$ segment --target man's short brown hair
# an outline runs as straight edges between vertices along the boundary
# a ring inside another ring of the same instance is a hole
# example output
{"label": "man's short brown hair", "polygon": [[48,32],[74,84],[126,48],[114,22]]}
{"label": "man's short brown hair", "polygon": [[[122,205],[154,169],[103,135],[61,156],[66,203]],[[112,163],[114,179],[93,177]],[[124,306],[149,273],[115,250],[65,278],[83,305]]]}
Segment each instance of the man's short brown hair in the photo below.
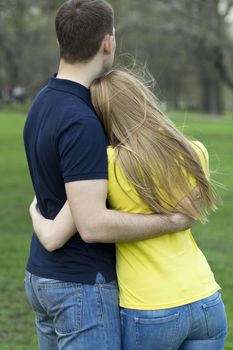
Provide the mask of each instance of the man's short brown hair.
{"label": "man's short brown hair", "polygon": [[57,37],[60,47],[60,56],[68,62],[72,63],[76,61],[87,61],[93,58],[97,53],[106,34],[113,35],[113,24],[114,20],[113,15],[113,10],[110,4],[103,0],[68,0],[59,8],[55,22]]}

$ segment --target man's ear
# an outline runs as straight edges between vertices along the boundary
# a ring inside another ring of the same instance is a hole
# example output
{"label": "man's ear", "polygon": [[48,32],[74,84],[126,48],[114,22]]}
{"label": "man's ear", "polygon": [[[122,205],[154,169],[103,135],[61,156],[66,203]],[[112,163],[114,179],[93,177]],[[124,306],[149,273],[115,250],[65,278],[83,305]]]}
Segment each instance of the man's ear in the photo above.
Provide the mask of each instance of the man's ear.
{"label": "man's ear", "polygon": [[106,34],[103,40],[103,45],[104,53],[109,54],[113,53],[112,52],[113,46],[113,36],[112,36],[108,34]]}

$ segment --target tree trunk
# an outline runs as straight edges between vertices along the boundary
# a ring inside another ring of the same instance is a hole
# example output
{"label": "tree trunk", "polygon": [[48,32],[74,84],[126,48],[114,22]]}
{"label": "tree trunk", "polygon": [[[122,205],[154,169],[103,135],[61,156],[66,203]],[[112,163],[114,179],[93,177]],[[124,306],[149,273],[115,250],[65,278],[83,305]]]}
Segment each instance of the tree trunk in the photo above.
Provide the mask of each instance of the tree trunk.
{"label": "tree trunk", "polygon": [[216,75],[215,72],[211,71],[208,67],[203,66],[200,72],[201,73],[200,77],[201,89],[201,108],[204,113],[211,114],[216,116],[220,116],[222,115],[224,110],[223,101],[222,84],[219,76]]}

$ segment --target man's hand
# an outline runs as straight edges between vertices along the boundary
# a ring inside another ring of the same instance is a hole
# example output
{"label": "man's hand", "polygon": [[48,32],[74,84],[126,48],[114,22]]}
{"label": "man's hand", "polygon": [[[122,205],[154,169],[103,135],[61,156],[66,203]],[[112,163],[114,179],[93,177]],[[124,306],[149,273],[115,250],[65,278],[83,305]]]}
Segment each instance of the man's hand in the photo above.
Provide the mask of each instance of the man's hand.
{"label": "man's hand", "polygon": [[171,215],[170,219],[173,224],[177,226],[177,231],[183,231],[188,229],[191,228],[196,221],[196,220],[183,214],[179,213]]}
{"label": "man's hand", "polygon": [[172,215],[171,219],[173,223],[177,224],[181,231],[189,228],[193,226],[193,225],[197,220],[192,217],[182,214],[183,208],[185,208],[192,212],[192,203],[195,202],[195,206],[201,210],[203,204],[199,189],[200,188],[196,187],[190,192],[190,196],[191,197],[187,196],[184,198],[178,203],[176,207],[177,211],[177,214]]}

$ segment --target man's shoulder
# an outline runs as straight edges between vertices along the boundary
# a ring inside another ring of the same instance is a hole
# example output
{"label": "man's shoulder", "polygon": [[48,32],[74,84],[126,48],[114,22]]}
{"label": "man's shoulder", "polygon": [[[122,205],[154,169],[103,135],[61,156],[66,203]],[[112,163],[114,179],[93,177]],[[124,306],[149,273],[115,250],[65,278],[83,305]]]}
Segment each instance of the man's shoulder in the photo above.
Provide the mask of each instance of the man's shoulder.
{"label": "man's shoulder", "polygon": [[99,120],[96,114],[92,105],[84,101],[80,97],[52,89],[46,86],[40,90],[36,96],[32,104],[30,111],[32,114],[36,114],[38,117],[38,112],[42,115],[46,114],[46,115],[53,123],[57,123],[57,126],[69,124],[75,121],[86,120],[87,122],[91,120],[96,120],[99,124]]}
{"label": "man's shoulder", "polygon": [[90,135],[91,138],[105,137],[103,127],[90,102],[82,100],[82,98],[69,93],[52,89],[48,86],[46,86],[40,90],[36,97],[28,114],[28,122],[25,129],[30,131],[33,127],[41,130],[41,137],[50,135],[56,143],[62,135],[62,137],[66,135],[74,135],[78,132],[82,131]]}
{"label": "man's shoulder", "polygon": [[81,126],[84,128],[99,128],[103,129],[102,125],[100,121],[94,111],[90,108],[83,108],[79,105],[69,105],[69,106],[61,111],[58,127],[65,128],[63,127],[68,127],[74,125]]}
{"label": "man's shoulder", "polygon": [[[64,96],[61,92],[61,95],[57,95],[57,98],[54,100],[52,102],[54,109],[55,110],[60,112],[58,113],[65,123],[66,122],[70,122],[82,120],[94,120],[99,122],[99,120],[97,116],[91,103],[87,103],[87,102],[82,100],[82,98],[71,94],[67,94]],[[55,106],[54,104],[55,101]]]}

